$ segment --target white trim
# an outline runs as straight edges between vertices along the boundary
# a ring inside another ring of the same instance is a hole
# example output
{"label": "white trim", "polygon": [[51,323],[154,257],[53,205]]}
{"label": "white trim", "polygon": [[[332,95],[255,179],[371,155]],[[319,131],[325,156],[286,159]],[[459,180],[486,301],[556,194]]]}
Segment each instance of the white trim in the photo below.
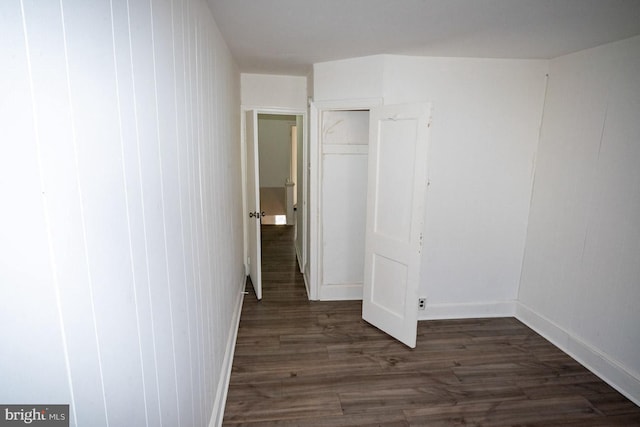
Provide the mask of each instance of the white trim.
{"label": "white trim", "polygon": [[308,201],[309,237],[308,247],[309,283],[309,296],[310,300],[318,300],[318,293],[320,274],[319,262],[322,260],[318,254],[320,249],[319,216],[319,191],[320,187],[319,182],[320,177],[319,168],[320,167],[319,138],[320,117],[321,113],[316,107],[315,102],[309,102],[309,134],[308,165],[309,185],[308,189],[309,193]]}
{"label": "white trim", "polygon": [[302,259],[302,255],[300,252],[298,247],[296,246],[295,245],[296,258],[298,266],[300,273],[304,274],[304,267]]}
{"label": "white trim", "polygon": [[629,371],[611,356],[604,353],[555,323],[551,320],[537,313],[522,303],[517,303],[515,317],[520,321],[532,329],[559,348],[636,404],[640,406],[640,375]]}
{"label": "white trim", "polygon": [[291,108],[277,107],[273,107],[261,105],[253,105],[241,104],[241,111],[244,112],[250,110],[256,110],[260,114],[290,115],[301,115],[306,114],[306,109]]}
{"label": "white trim", "polygon": [[241,174],[242,196],[242,212],[243,234],[243,263],[245,271],[245,276],[249,276],[248,251],[249,253],[248,242],[248,222],[246,216],[248,211],[247,190],[247,166],[246,162],[247,158],[246,141],[246,127],[245,110],[241,105],[240,124],[240,135],[241,163]]}
{"label": "white trim", "polygon": [[231,323],[222,366],[220,372],[220,378],[219,380],[211,418],[209,423],[209,427],[218,427],[222,425],[230,379],[240,320],[244,298],[244,288],[247,280],[245,275],[240,286]]}
{"label": "white trim", "polygon": [[[309,246],[308,242],[309,238],[309,200],[310,196],[309,183],[309,166],[310,122],[310,111],[304,116],[303,131],[303,166],[299,166],[303,168],[303,178],[302,182],[303,188],[302,197],[302,216],[303,220],[302,229],[302,269],[305,270],[308,264],[309,256]],[[297,202],[300,206],[300,201]]]}
{"label": "white trim", "polygon": [[[418,320],[455,319],[478,318],[507,317],[514,317],[516,310],[516,301],[498,301],[496,302],[473,303],[451,304],[435,304],[431,305],[427,303],[425,310],[418,310]],[[418,303],[416,300],[416,310]]]}
{"label": "white trim", "polygon": [[320,288],[320,292],[319,299],[323,301],[342,300],[362,300],[363,296],[363,283],[355,283],[353,284],[323,284]]}
{"label": "white trim", "polygon": [[309,281],[306,273],[303,272],[303,277],[306,293],[307,291],[307,296],[309,300],[312,300],[310,293],[310,290]]}

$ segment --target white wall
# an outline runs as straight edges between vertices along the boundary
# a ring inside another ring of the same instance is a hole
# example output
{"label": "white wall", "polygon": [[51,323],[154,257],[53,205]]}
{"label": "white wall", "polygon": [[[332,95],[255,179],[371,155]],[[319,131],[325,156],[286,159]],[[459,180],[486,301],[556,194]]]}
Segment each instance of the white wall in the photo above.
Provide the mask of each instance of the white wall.
{"label": "white wall", "polygon": [[263,114],[259,114],[258,119],[259,163],[259,178],[261,187],[275,187],[284,188],[285,183],[290,174],[291,150],[291,127],[296,125],[295,116]]}
{"label": "white wall", "polygon": [[640,118],[640,36],[551,60],[549,84],[536,168],[535,181],[519,297],[521,305],[520,316],[586,365],[606,378],[638,403],[640,399],[640,296],[638,255],[640,251]]}
{"label": "white wall", "polygon": [[275,108],[306,110],[307,106],[307,77],[293,76],[270,75],[254,74],[247,74],[243,73],[241,76],[241,104],[246,107]]}
{"label": "white wall", "polygon": [[383,96],[385,104],[417,102],[431,102],[433,109],[428,168],[430,184],[427,196],[420,296],[427,296],[427,310],[421,314],[424,318],[510,315],[514,313],[523,254],[535,155],[543,103],[547,62],[541,61],[390,56],[376,56],[317,64],[314,68],[315,99],[374,98]]}
{"label": "white wall", "polygon": [[71,425],[208,425],[222,410],[243,282],[239,128],[239,74],[204,1],[196,0],[171,1],[139,2],[89,0],[53,2],[7,0],[0,3],[0,94],[0,128],[3,134],[0,150],[0,326],[0,401],[4,403],[71,403]]}
{"label": "white wall", "polygon": [[313,96],[315,101],[328,101],[348,99],[358,99],[381,98],[383,94],[384,77],[384,55],[377,55],[365,57],[319,63],[314,64],[313,75]]}
{"label": "white wall", "polygon": [[520,276],[539,128],[542,111],[547,69],[547,61],[453,58],[422,58],[389,56],[385,62],[384,100],[386,104],[428,101],[432,103],[433,121],[428,157],[429,188],[427,198],[424,234],[425,248],[423,253],[421,295],[427,297],[426,317],[464,317],[513,314]]}

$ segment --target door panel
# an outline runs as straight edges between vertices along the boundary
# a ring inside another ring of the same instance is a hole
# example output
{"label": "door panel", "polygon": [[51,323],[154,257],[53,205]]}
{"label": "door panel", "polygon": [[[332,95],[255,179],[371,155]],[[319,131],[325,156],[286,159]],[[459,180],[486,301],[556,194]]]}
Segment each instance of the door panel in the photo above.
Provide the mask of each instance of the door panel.
{"label": "door panel", "polygon": [[[379,307],[383,307],[393,315],[400,318],[404,315],[404,299],[403,297],[406,293],[408,274],[408,268],[405,264],[375,253],[373,256],[372,277],[372,284],[376,285],[371,289],[371,301]],[[383,285],[387,283],[394,283],[393,287]]]}
{"label": "door panel", "polygon": [[260,227],[261,223],[260,202],[259,169],[257,121],[257,112],[253,110],[246,111],[246,120],[245,124],[246,130],[247,164],[247,184],[248,228],[248,241],[249,251],[248,255],[249,273],[258,301],[262,299],[261,268],[261,240]]}
{"label": "door panel", "polygon": [[384,106],[371,109],[367,202],[365,258],[365,272],[363,294],[363,319],[412,348],[416,345],[418,298],[417,293],[420,276],[420,258],[427,177],[427,149],[430,113],[430,107],[424,103],[414,105]]}
{"label": "door panel", "polygon": [[376,233],[406,242],[410,240],[411,213],[410,209],[402,210],[385,208],[391,206],[398,206],[408,207],[412,205],[412,185],[415,166],[414,149],[416,137],[416,126],[414,121],[408,120],[393,121],[389,120],[380,121],[379,129],[380,133],[378,151],[380,161],[378,163],[377,199],[374,228]]}
{"label": "door panel", "polygon": [[323,240],[323,261],[322,268],[323,288],[330,286],[339,286],[357,284],[361,287],[363,282],[364,267],[365,227],[360,215],[366,210],[367,172],[367,152],[363,154],[323,154],[323,201],[322,208],[323,226],[322,230]]}

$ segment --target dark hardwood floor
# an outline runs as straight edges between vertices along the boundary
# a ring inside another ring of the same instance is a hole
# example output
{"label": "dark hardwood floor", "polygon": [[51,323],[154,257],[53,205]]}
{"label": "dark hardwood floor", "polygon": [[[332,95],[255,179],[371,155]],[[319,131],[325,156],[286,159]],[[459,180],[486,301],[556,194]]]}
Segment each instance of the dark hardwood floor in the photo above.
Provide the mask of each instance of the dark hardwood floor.
{"label": "dark hardwood floor", "polygon": [[258,303],[249,283],[242,312],[223,425],[268,426],[442,426],[456,425],[487,426],[559,425],[568,426],[640,426],[640,409],[578,363],[514,318],[451,320],[419,322],[417,347],[412,351],[360,319],[361,303],[356,301],[332,302],[308,302],[302,276],[298,271],[293,248],[293,230],[291,226],[263,226],[263,300]]}

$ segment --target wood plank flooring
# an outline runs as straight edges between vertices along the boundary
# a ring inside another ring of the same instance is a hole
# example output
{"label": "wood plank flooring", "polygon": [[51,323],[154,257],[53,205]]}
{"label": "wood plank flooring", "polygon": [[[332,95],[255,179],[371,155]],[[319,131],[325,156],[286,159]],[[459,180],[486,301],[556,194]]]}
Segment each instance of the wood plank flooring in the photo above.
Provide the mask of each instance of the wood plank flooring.
{"label": "wood plank flooring", "polygon": [[332,302],[308,302],[302,277],[298,271],[293,248],[293,226],[263,226],[263,300],[258,302],[252,292],[245,297],[223,424],[229,426],[524,426],[640,426],[640,409],[578,363],[514,318],[451,320],[419,322],[417,348],[412,351],[360,319],[361,303],[356,301]]}

